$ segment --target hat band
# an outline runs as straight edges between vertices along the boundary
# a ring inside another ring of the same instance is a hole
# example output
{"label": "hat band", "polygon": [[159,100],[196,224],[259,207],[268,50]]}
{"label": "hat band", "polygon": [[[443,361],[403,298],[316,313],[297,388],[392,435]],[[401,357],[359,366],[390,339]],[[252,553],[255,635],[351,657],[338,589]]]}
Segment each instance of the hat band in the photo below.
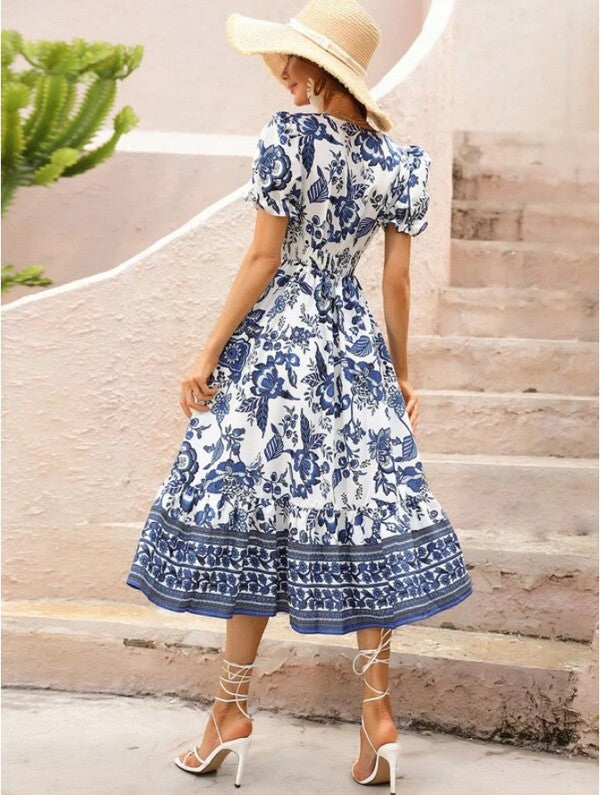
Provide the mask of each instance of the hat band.
{"label": "hat band", "polygon": [[298,32],[314,42],[346,64],[361,77],[366,77],[366,70],[346,51],[338,44],[325,35],[316,30],[305,25],[292,17],[287,24]]}

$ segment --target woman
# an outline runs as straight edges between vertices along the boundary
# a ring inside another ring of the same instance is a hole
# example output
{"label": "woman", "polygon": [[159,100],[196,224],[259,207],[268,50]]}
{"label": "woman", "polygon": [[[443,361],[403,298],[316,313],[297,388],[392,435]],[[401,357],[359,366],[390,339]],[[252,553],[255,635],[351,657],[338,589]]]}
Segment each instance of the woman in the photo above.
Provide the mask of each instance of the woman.
{"label": "woman", "polygon": [[[417,145],[401,146],[385,133],[392,124],[367,90],[364,76],[380,36],[374,22],[355,0],[312,0],[285,25],[231,15],[226,26],[229,40],[241,53],[259,53],[300,108],[312,102],[314,110],[275,113],[261,131],[246,199],[257,206],[254,236],[218,320],[182,384],[181,407],[190,421],[178,455],[153,502],[126,582],[163,608],[227,618],[221,683],[200,745],[183,752],[174,762],[184,770],[201,774],[217,768],[232,749],[238,757],[236,785],[240,782],[253,724],[246,708],[251,671],[268,618],[279,611],[288,612],[292,629],[301,633],[356,633],[359,650],[352,669],[364,680],[359,756],[349,772],[358,783],[389,782],[394,793],[398,736],[390,708],[388,672],[392,628],[438,613],[467,598],[473,592],[456,533],[427,483],[413,433],[419,418],[418,398],[407,374],[410,240],[427,227],[429,156]],[[385,230],[383,285],[388,348],[354,272],[361,255],[379,227]]]}

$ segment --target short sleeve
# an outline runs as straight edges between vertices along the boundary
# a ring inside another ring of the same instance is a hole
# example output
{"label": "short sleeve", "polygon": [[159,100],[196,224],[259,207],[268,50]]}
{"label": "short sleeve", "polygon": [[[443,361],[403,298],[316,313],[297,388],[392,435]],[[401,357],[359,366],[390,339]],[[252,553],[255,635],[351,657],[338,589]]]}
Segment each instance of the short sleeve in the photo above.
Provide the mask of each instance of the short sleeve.
{"label": "short sleeve", "polygon": [[253,161],[250,185],[243,197],[245,201],[252,202],[272,215],[285,216],[295,220],[300,219],[302,202],[301,189],[301,163],[298,151],[298,136],[294,134],[294,129],[288,113],[278,110],[264,126],[259,136]]}
{"label": "short sleeve", "polygon": [[427,152],[422,148],[416,145],[409,145],[403,149],[403,155],[398,169],[390,187],[389,194],[382,212],[382,226],[393,224],[398,231],[414,236],[418,235],[427,228],[428,223],[425,219],[429,205],[428,182],[431,160]]}

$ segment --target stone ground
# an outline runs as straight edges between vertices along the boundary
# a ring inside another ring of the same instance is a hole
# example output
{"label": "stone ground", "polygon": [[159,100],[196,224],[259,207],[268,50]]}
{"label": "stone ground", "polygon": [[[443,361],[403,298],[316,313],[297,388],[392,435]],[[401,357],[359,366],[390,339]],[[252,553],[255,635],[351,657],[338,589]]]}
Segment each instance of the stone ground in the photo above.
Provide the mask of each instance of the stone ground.
{"label": "stone ground", "polygon": [[[171,698],[109,696],[8,688],[3,691],[2,740],[2,795],[184,795],[188,793],[229,791],[249,795],[321,795],[343,795],[363,790],[350,779],[349,767],[358,748],[358,727],[347,723],[323,724],[254,708],[254,736],[240,790],[233,787],[236,756],[229,754],[218,772],[196,777],[178,769],[171,759],[202,731],[208,708]],[[598,792],[597,761],[533,752],[498,744],[470,741],[442,734],[400,731],[403,752],[397,784],[397,795],[539,795],[591,795]],[[383,784],[373,791],[390,792]]]}

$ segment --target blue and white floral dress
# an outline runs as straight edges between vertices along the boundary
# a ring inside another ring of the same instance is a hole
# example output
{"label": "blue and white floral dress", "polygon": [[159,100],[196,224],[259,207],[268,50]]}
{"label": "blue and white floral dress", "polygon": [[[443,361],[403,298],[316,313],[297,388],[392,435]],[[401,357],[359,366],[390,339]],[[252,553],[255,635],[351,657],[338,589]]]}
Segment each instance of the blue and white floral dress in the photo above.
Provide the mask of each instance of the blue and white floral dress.
{"label": "blue and white floral dress", "polygon": [[208,412],[194,410],[171,470],[157,492],[144,525],[126,583],[163,608],[226,618],[238,613],[267,616],[286,611],[292,628],[301,633],[343,634],[364,627],[391,627],[420,620],[458,604],[473,592],[456,531],[430,489],[387,346],[354,270],[377,229],[389,224],[412,236],[427,228],[429,155],[417,145],[401,146],[385,134],[342,121],[326,113],[278,111],[264,127],[259,138],[246,198],[273,215],[289,217],[280,267],[223,350],[210,381],[220,385]]}

